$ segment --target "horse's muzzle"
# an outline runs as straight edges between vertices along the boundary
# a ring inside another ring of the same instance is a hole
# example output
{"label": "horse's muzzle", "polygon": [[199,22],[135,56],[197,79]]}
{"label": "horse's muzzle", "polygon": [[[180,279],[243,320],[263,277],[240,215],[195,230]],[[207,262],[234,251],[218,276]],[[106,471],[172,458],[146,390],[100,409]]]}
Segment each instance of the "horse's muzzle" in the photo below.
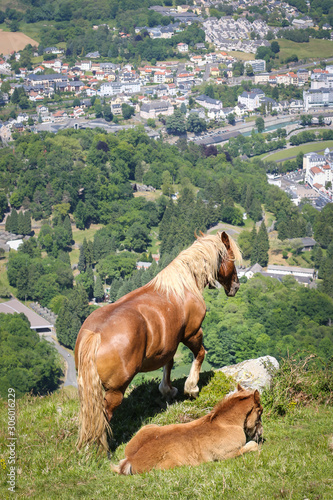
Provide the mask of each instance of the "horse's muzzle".
{"label": "horse's muzzle", "polygon": [[235,295],[239,289],[240,285],[239,283],[234,282],[231,286],[229,292],[226,289],[225,291],[226,295],[230,297],[236,296]]}

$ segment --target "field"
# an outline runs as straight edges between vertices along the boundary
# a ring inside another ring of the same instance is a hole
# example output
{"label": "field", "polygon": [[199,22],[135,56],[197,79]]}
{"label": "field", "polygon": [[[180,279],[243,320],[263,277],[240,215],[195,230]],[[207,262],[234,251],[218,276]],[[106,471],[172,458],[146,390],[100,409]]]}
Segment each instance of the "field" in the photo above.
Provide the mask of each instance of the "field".
{"label": "field", "polygon": [[296,157],[299,152],[307,153],[312,152],[318,152],[323,151],[327,148],[333,148],[333,141],[332,140],[328,141],[324,141],[307,143],[305,144],[289,148],[269,155],[265,154],[260,156],[267,161],[273,161],[284,160],[291,157]]}
{"label": "field", "polygon": [[254,58],[254,54],[250,53],[246,53],[241,51],[231,51],[227,54],[243,61],[253,60]]}
{"label": "field", "polygon": [[3,55],[7,55],[14,51],[18,51],[24,49],[26,45],[30,44],[33,46],[39,46],[38,42],[24,34],[20,32],[12,32],[0,31],[0,51]]}
{"label": "field", "polygon": [[[110,460],[115,463],[124,456],[125,444],[142,425],[149,423],[164,424],[191,420],[209,412],[212,407],[228,390],[229,385],[226,381],[209,383],[213,374],[200,374],[201,394],[197,400],[191,402],[182,396],[183,378],[173,381],[180,390],[178,400],[168,406],[159,395],[156,381],[147,382],[135,388],[127,396],[115,414],[112,423],[113,433],[112,450],[109,458],[93,449],[77,452],[75,445],[77,436],[79,403],[76,390],[72,387],[67,387],[42,398],[29,395],[17,401],[16,454],[16,485],[15,498],[44,500],[81,498],[86,499],[109,498],[115,500],[168,500],[176,497],[180,500],[219,500],[266,500],[270,499],[315,500],[329,500],[333,499],[332,462],[332,427],[333,409],[329,406],[317,404],[305,407],[300,403],[285,401],[284,406],[287,413],[284,417],[270,417],[268,408],[264,406],[263,424],[265,441],[259,452],[251,453],[239,458],[203,464],[197,467],[181,467],[166,471],[157,471],[131,476],[118,476],[110,471]],[[8,499],[14,495],[8,491],[7,479],[9,451],[6,446],[8,420],[6,404],[0,404],[0,441],[1,445],[0,498]]]}
{"label": "field", "polygon": [[297,43],[289,40],[281,39],[277,39],[280,47],[279,59],[285,59],[290,56],[296,54],[299,60],[305,59],[318,58],[325,58],[333,57],[333,41],[327,40],[316,39],[312,39],[307,43]]}

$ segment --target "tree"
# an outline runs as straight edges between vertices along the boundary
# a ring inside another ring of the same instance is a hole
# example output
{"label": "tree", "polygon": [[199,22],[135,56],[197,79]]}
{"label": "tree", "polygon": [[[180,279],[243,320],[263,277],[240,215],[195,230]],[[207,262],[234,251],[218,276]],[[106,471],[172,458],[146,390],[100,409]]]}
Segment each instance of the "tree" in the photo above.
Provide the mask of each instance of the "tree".
{"label": "tree", "polygon": [[262,221],[262,222],[259,229],[256,240],[256,244],[258,248],[257,250],[258,262],[261,266],[266,267],[268,263],[269,257],[268,253],[269,247],[269,241],[266,226],[264,221]]}
{"label": "tree", "polygon": [[276,41],[272,41],[271,44],[270,49],[271,47],[271,51],[275,54],[279,53],[280,49],[279,43]]}
{"label": "tree", "polygon": [[148,118],[147,121],[147,126],[151,127],[152,128],[156,128],[156,123],[154,119],[150,118]]}
{"label": "tree", "polygon": [[86,292],[89,299],[91,299],[94,295],[94,276],[93,271],[91,267],[88,267],[86,271],[87,272],[81,272],[78,277],[77,275],[76,282],[76,283],[83,287]]}
{"label": "tree", "polygon": [[60,309],[56,323],[57,338],[62,344],[73,349],[74,349],[77,336],[80,328],[83,322],[90,313],[87,294],[82,286],[76,286],[69,294]]}
{"label": "tree", "polygon": [[2,333],[0,340],[0,364],[1,368],[0,387],[0,395],[4,398],[8,392],[8,388],[15,387],[15,393],[17,398],[22,396],[25,393],[46,394],[56,389],[59,383],[59,379],[62,374],[56,350],[53,345],[41,339],[37,333],[30,329],[30,325],[26,317],[22,314],[2,314],[0,318],[0,329]]}
{"label": "tree", "polygon": [[0,221],[2,221],[5,213],[8,208],[8,203],[7,198],[5,194],[6,193],[0,192]]}
{"label": "tree", "polygon": [[103,115],[102,105],[101,105],[99,101],[98,103],[97,100],[94,106],[95,112],[95,117],[97,118],[101,118]]}
{"label": "tree", "polygon": [[229,113],[227,117],[227,120],[230,125],[235,125],[235,114],[233,113]]}
{"label": "tree", "polygon": [[25,218],[23,212],[19,212],[18,215],[18,233],[24,235],[25,225]]}
{"label": "tree", "polygon": [[86,269],[86,257],[85,259],[87,241],[86,238],[84,238],[83,243],[80,248],[79,252],[78,269],[80,272],[84,272]]}
{"label": "tree", "polygon": [[305,127],[306,126],[307,126],[311,125],[312,121],[312,115],[301,115],[301,125]]}
{"label": "tree", "polygon": [[257,117],[255,121],[255,124],[258,131],[258,133],[262,133],[264,131],[265,127],[265,123],[263,118],[261,117]]}
{"label": "tree", "polygon": [[162,175],[162,193],[166,196],[170,197],[173,193],[172,182],[172,178],[170,172],[167,170],[165,170]]}
{"label": "tree", "polygon": [[251,253],[251,265],[258,263],[258,254],[257,235],[256,227],[254,224],[251,233],[251,237],[250,239],[252,248]]}
{"label": "tree", "polygon": [[104,290],[101,278],[99,275],[97,275],[94,287],[94,296],[98,302],[102,301],[104,298]]}
{"label": "tree", "polygon": [[180,112],[182,111],[176,109],[173,115],[169,116],[166,120],[166,125],[167,131],[169,134],[178,135],[182,134],[186,132],[186,128],[184,115]]}
{"label": "tree", "polygon": [[7,216],[5,227],[5,230],[14,234],[19,234],[18,229],[18,214],[15,208],[13,208],[11,214]]}
{"label": "tree", "polygon": [[22,234],[27,235],[31,233],[31,216],[29,211],[26,211],[24,214],[23,232]]}
{"label": "tree", "polygon": [[11,97],[11,102],[14,104],[18,104],[18,103],[20,99],[20,95],[17,87],[15,87],[14,91]]}
{"label": "tree", "polygon": [[127,120],[131,118],[135,113],[135,108],[125,103],[123,103],[121,107],[122,107],[122,114],[124,119]]}
{"label": "tree", "polygon": [[201,119],[200,119],[198,115],[194,113],[191,113],[188,118],[187,120],[186,127],[189,132],[192,132],[198,134],[206,130],[207,126],[205,120]]}
{"label": "tree", "polygon": [[103,107],[103,111],[104,119],[109,122],[113,120],[113,113],[112,113],[110,104],[104,104]]}

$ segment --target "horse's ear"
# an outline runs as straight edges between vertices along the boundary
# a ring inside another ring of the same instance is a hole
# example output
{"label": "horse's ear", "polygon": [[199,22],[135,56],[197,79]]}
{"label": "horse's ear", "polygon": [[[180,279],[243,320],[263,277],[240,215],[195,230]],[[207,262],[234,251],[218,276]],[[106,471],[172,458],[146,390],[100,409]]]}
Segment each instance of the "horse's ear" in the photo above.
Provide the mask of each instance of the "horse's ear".
{"label": "horse's ear", "polygon": [[244,389],[238,382],[237,386],[237,390],[239,391],[243,391]]}
{"label": "horse's ear", "polygon": [[254,401],[256,404],[260,404],[260,395],[258,390],[255,390],[254,393]]}
{"label": "horse's ear", "polygon": [[228,251],[230,248],[230,244],[229,237],[225,231],[223,231],[221,235],[221,238],[222,242],[225,246]]}

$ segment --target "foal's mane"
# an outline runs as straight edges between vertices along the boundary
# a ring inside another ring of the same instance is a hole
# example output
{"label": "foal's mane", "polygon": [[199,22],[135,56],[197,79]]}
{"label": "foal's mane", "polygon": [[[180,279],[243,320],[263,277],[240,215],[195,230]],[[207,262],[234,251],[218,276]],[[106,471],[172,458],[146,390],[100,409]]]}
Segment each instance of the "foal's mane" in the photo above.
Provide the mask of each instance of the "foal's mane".
{"label": "foal's mane", "polygon": [[[219,232],[215,235],[205,235],[198,237],[194,243],[187,249],[183,251],[149,283],[157,291],[165,292],[168,295],[172,293],[183,300],[185,296],[185,289],[187,289],[203,302],[202,292],[206,284],[213,284],[216,278],[221,262],[229,260],[227,249],[222,242],[221,233]],[[241,261],[241,253],[235,241],[229,236],[230,245],[234,255],[234,260]]]}
{"label": "foal's mane", "polygon": [[223,400],[219,402],[207,416],[211,422],[215,418],[225,413],[236,405],[241,401],[250,397],[253,396],[253,391],[241,390],[243,391],[238,391],[227,396]]}

